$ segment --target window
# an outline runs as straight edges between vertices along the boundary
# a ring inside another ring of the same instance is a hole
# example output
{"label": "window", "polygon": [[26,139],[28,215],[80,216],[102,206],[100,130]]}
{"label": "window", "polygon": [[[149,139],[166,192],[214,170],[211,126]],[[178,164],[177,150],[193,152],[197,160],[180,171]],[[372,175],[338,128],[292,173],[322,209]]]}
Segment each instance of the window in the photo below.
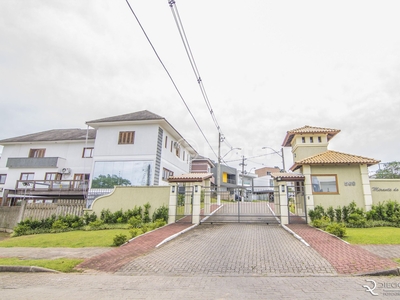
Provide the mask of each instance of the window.
{"label": "window", "polygon": [[6,179],[7,175],[5,174],[0,174],[0,184],[5,184]]}
{"label": "window", "polygon": [[85,147],[84,146],[83,151],[82,157],[85,158],[91,158],[93,157],[93,153],[94,149],[93,147]]}
{"label": "window", "polygon": [[62,176],[62,174],[60,173],[46,173],[45,175],[45,179],[46,181],[53,180],[61,180]]}
{"label": "window", "polygon": [[168,180],[168,179],[171,175],[172,177],[174,173],[171,171],[165,168],[163,168],[162,179],[163,180]]}
{"label": "window", "polygon": [[337,179],[337,175],[313,175],[311,176],[312,184],[313,194],[325,193],[336,194],[338,193]]}
{"label": "window", "polygon": [[34,173],[21,173],[20,180],[34,180]]}
{"label": "window", "polygon": [[305,137],[302,137],[302,143],[305,143]]}
{"label": "window", "polygon": [[45,150],[47,149],[30,149],[29,156],[27,157],[33,158],[37,158],[44,157],[45,153]]}
{"label": "window", "polygon": [[176,156],[179,157],[180,157],[180,147],[176,147]]}
{"label": "window", "polygon": [[170,146],[170,150],[172,153],[173,145],[173,141],[171,141]]}
{"label": "window", "polygon": [[318,143],[321,143],[322,141],[321,137],[319,135],[318,139]]}
{"label": "window", "polygon": [[185,157],[186,153],[187,152],[183,151],[183,159],[182,157],[183,161],[185,161]]}
{"label": "window", "polygon": [[313,137],[310,137],[310,143],[313,143]]}
{"label": "window", "polygon": [[165,148],[167,148],[168,144],[168,136],[165,136]]}
{"label": "window", "polygon": [[119,135],[118,144],[134,144],[134,141],[135,131],[125,131],[123,132],[119,132]]}

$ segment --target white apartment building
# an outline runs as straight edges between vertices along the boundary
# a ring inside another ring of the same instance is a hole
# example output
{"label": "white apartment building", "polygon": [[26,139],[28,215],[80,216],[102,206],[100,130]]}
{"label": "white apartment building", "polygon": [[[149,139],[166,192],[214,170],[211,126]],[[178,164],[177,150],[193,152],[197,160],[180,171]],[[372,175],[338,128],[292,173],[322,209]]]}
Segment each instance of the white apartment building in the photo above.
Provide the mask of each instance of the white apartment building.
{"label": "white apartment building", "polygon": [[23,198],[31,202],[53,202],[59,199],[85,199],[92,191],[112,189],[116,185],[135,186],[158,185],[168,185],[168,177],[172,175],[180,175],[189,172],[191,159],[198,154],[172,126],[166,119],[146,110],[133,113],[95,120],[86,122],[88,129],[71,129],[51,130],[3,140],[0,143],[4,147],[0,162],[0,197],[2,205],[13,205]]}

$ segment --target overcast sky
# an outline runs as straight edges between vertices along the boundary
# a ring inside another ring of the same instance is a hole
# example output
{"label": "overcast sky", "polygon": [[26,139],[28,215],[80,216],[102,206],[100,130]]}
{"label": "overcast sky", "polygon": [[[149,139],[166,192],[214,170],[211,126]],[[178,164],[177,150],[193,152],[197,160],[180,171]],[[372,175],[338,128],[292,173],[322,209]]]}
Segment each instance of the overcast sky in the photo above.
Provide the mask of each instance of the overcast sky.
{"label": "overcast sky", "polygon": [[[241,147],[241,151],[233,150],[223,159],[236,168],[239,158],[246,157],[247,171],[254,167],[281,165],[279,156],[261,148],[267,146],[279,151],[287,131],[307,125],[340,129],[340,133],[330,143],[331,150],[368,157],[387,162],[400,159],[400,34],[399,1],[346,1],[190,0],[176,0],[176,5],[213,111],[227,142],[222,144],[222,155],[228,152],[230,147]],[[210,149],[145,37],[125,0],[0,0],[0,96],[1,102],[0,139],[58,128],[86,128],[85,121],[144,110],[148,110],[164,117],[203,155],[216,160],[218,132],[208,110],[186,54],[168,0],[129,0],[131,6],[213,149]],[[285,153],[290,162],[290,148]]]}

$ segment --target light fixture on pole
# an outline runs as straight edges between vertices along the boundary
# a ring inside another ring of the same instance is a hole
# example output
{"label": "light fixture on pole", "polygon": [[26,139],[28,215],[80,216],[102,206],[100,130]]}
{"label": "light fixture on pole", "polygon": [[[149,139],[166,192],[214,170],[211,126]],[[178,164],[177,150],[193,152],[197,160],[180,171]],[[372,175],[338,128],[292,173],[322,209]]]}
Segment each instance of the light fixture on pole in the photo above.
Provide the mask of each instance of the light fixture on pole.
{"label": "light fixture on pole", "polygon": [[218,155],[217,176],[217,205],[220,205],[221,203],[221,195],[220,191],[221,185],[221,162],[224,157],[232,151],[235,150],[241,150],[241,148],[231,148],[225,155],[221,157],[221,142],[223,142],[225,138],[219,132],[219,136]]}
{"label": "light fixture on pole", "polygon": [[266,146],[261,148],[264,149],[268,149],[272,150],[275,154],[279,155],[282,159],[282,163],[283,171],[285,171],[285,167],[284,154],[283,148],[281,148],[281,152],[279,152],[270,147]]}

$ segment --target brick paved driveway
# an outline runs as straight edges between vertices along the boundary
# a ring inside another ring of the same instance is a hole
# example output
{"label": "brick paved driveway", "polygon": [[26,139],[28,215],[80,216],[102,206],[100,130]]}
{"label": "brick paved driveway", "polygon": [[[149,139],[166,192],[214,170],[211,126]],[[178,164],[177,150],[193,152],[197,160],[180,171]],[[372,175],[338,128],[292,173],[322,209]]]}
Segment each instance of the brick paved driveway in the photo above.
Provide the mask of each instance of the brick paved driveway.
{"label": "brick paved driveway", "polygon": [[202,275],[225,276],[329,276],[337,275],[334,268],[312,248],[308,247],[278,225],[250,224],[238,224],[204,224],[197,227],[143,256],[136,258],[118,270],[115,274],[124,275],[154,275],[163,276],[167,275],[182,276],[195,276]]}

